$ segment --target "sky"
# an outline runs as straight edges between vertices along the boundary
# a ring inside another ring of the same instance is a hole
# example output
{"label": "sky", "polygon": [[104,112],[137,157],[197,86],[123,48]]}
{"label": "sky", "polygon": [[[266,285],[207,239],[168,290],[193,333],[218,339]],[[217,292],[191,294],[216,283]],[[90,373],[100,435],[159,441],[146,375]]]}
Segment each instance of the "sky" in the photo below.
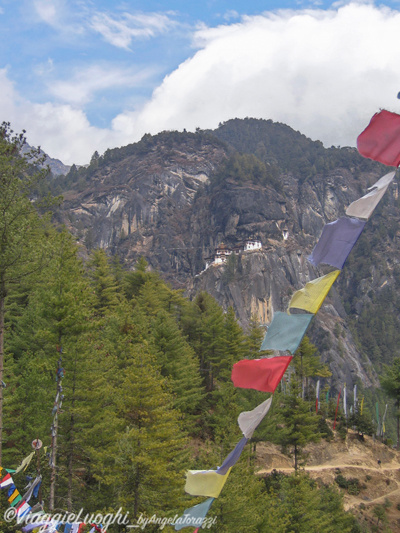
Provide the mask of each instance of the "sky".
{"label": "sky", "polygon": [[101,155],[105,150],[139,141],[144,134],[168,130],[193,131],[197,128],[217,128],[218,124],[233,118],[255,117],[282,122],[327,146],[355,146],[357,137],[368,124],[373,114],[383,108],[400,114],[400,101],[397,97],[400,90],[400,0],[383,3],[286,0],[202,0],[133,1],[103,0],[0,0],[0,120],[10,122],[14,132],[25,130],[28,142],[67,164],[88,164],[95,150]]}

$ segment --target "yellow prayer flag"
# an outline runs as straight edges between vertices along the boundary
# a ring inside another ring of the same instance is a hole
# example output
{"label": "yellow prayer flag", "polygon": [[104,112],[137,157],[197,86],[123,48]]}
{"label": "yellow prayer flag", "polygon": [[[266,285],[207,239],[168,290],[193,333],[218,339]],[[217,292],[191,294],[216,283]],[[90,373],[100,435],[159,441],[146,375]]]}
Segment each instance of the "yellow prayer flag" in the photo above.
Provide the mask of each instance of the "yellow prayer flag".
{"label": "yellow prayer flag", "polygon": [[304,288],[295,292],[289,304],[288,309],[293,308],[302,309],[310,313],[314,314],[318,312],[332,285],[340,273],[340,270],[335,270],[324,276],[308,282]]}
{"label": "yellow prayer flag", "polygon": [[204,496],[217,498],[219,495],[230,473],[231,469],[231,467],[225,475],[221,475],[212,470],[207,471],[193,470],[189,470],[186,474],[187,478],[186,480],[185,491],[189,494],[196,496]]}
{"label": "yellow prayer flag", "polygon": [[21,464],[15,471],[15,473],[18,473],[23,470],[24,471],[26,470],[35,454],[35,452],[33,452],[24,458]]}

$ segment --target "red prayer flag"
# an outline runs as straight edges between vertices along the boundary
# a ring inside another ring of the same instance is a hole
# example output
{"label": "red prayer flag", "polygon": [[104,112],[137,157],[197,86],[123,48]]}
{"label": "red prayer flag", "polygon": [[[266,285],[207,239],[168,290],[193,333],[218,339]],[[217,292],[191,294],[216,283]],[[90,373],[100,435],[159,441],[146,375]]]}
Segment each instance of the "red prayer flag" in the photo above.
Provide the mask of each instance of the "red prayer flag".
{"label": "red prayer flag", "polygon": [[287,368],[293,358],[292,356],[276,356],[278,357],[248,360],[241,360],[233,366],[231,378],[236,387],[243,388],[253,389],[265,392],[274,392]]}
{"label": "red prayer flag", "polygon": [[365,157],[378,161],[386,165],[398,167],[400,163],[400,115],[384,110],[375,114],[367,127],[357,138],[357,146],[359,153]]}

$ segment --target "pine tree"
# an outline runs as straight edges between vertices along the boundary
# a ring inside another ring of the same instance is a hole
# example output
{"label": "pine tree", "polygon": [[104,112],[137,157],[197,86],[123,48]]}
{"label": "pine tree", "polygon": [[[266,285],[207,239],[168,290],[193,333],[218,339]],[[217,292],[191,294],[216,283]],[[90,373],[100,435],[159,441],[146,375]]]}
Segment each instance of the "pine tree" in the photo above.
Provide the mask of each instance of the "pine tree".
{"label": "pine tree", "polygon": [[[183,492],[183,469],[185,465],[185,440],[178,421],[179,414],[172,408],[173,399],[166,389],[165,380],[161,377],[153,356],[147,351],[146,346],[125,344],[120,346],[124,353],[125,367],[119,371],[111,366],[106,374],[103,367],[96,379],[97,386],[104,380],[101,389],[97,388],[93,395],[96,401],[98,414],[102,417],[104,425],[113,434],[101,436],[100,440],[93,441],[90,452],[93,463],[93,476],[102,484],[108,495],[108,506],[117,509],[121,506],[130,512],[130,516],[134,519],[141,513],[162,513],[178,508]],[[99,425],[92,430],[93,438],[98,433]],[[95,425],[98,421],[98,416],[93,419]]]}
{"label": "pine tree", "polygon": [[194,339],[195,350],[199,357],[201,370],[203,371],[207,388],[211,392],[214,388],[214,379],[219,377],[219,370],[224,367],[225,344],[224,331],[224,317],[222,309],[212,297],[206,293],[201,293],[195,298],[195,303],[200,312],[196,339]]}
{"label": "pine tree", "polygon": [[[21,279],[39,271],[47,255],[47,249],[44,239],[40,241],[47,225],[47,219],[38,215],[31,197],[38,184],[46,175],[46,170],[34,172],[30,169],[30,162],[42,162],[38,150],[32,149],[22,157],[21,150],[25,143],[24,134],[14,136],[9,124],[3,123],[0,127],[0,183],[1,187],[0,202],[0,346],[0,385],[3,380],[5,301],[11,286],[16,285]],[[3,422],[3,386],[0,390],[0,465],[2,462]]]}
{"label": "pine tree", "polygon": [[342,501],[335,490],[318,489],[317,484],[313,481],[306,474],[300,473],[298,475],[286,476],[283,479],[278,493],[288,517],[290,521],[290,527],[289,531],[296,533],[306,533],[310,531],[319,531],[329,533],[345,532],[352,533],[355,521],[350,515],[344,512]]}
{"label": "pine tree", "polygon": [[151,325],[151,329],[149,332],[149,338],[153,343],[162,375],[167,378],[171,386],[171,390],[174,394],[174,407],[187,416],[187,428],[195,429],[194,422],[196,414],[198,416],[203,407],[204,395],[204,390],[202,386],[202,381],[199,370],[199,362],[192,349],[183,337],[181,332],[176,324],[176,320],[165,311],[160,311]]}
{"label": "pine tree", "polygon": [[318,431],[318,418],[312,409],[311,413],[309,404],[299,397],[299,389],[294,379],[290,385],[290,392],[284,396],[281,396],[281,405],[279,411],[279,416],[282,427],[277,432],[276,438],[283,448],[292,452],[294,459],[294,466],[296,472],[299,465],[299,460],[303,457],[303,448],[310,442],[318,442],[321,437]]}
{"label": "pine tree", "polygon": [[229,307],[224,317],[224,339],[225,353],[218,368],[220,377],[230,381],[232,365],[245,357],[246,353],[245,336],[242,329],[237,322],[233,308]]}
{"label": "pine tree", "polygon": [[[63,415],[57,415],[57,421],[63,434],[63,439],[58,439],[58,446],[53,441],[52,461],[57,463],[57,483],[66,486],[68,508],[72,508],[73,480],[76,454],[75,447],[75,405],[79,391],[77,384],[79,369],[79,362],[84,356],[79,349],[80,336],[91,326],[90,313],[91,292],[87,281],[84,276],[81,262],[77,258],[77,250],[70,235],[64,231],[52,237],[53,256],[46,270],[42,272],[35,291],[30,295],[28,305],[19,320],[19,327],[15,329],[13,343],[17,344],[18,339],[21,344],[27,339],[29,348],[13,360],[14,379],[11,379],[15,393],[8,405],[12,418],[7,422],[9,429],[9,438],[26,449],[34,438],[42,438],[47,435],[53,420],[52,410],[57,386],[56,379],[57,361],[61,355],[63,368],[66,375],[63,381],[64,392]],[[53,476],[50,483],[51,495],[50,508],[54,508],[56,483],[55,468],[53,468]],[[25,405],[23,412],[16,410],[18,405]]]}
{"label": "pine tree", "polygon": [[[243,451],[239,462],[234,466],[218,499],[213,502],[209,515],[215,518],[216,523],[212,530],[224,533],[235,531],[235,533],[256,533],[260,531],[273,531],[279,533],[285,533],[289,522],[283,513],[275,513],[270,504],[270,498],[264,493],[262,480],[255,476],[254,470],[248,466],[250,447],[248,444]],[[271,526],[271,530],[266,527],[266,523]]]}
{"label": "pine tree", "polygon": [[88,272],[92,285],[95,299],[94,304],[98,316],[101,317],[105,315],[109,310],[116,307],[119,302],[118,285],[108,261],[105,251],[101,249],[96,249],[92,254],[87,264]]}
{"label": "pine tree", "polygon": [[145,282],[152,278],[152,273],[148,272],[147,271],[148,264],[144,257],[140,257],[135,266],[135,268],[133,271],[125,273],[123,280],[123,286],[125,293],[126,297],[130,300],[134,297],[138,296],[141,288]]}
{"label": "pine tree", "polygon": [[298,349],[295,354],[294,363],[296,374],[299,378],[302,385],[305,379],[305,395],[308,399],[309,393],[309,378],[314,377],[329,377],[333,374],[329,370],[328,366],[322,363],[321,363],[316,346],[312,344],[307,336],[304,336]]}
{"label": "pine tree", "polygon": [[252,315],[249,324],[247,333],[245,338],[246,354],[246,358],[255,358],[259,357],[260,349],[264,335],[264,332],[260,325],[259,321],[256,315]]}

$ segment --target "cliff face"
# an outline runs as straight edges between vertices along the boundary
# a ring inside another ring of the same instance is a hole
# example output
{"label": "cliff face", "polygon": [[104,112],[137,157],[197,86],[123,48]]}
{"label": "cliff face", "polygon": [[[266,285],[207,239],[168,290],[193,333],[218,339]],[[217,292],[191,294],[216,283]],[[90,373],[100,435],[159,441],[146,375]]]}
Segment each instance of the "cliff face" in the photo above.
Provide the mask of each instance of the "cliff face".
{"label": "cliff face", "polygon": [[97,247],[108,249],[113,253],[118,252],[127,264],[132,265],[141,254],[148,259],[151,266],[166,274],[170,280],[182,284],[192,275],[196,273],[197,266],[193,257],[193,245],[190,233],[190,221],[197,193],[208,181],[210,175],[226,155],[218,142],[197,144],[188,142],[180,146],[169,147],[161,142],[145,153],[130,155],[117,162],[104,166],[93,174],[87,187],[79,193],[73,190],[66,192],[62,216],[68,227],[88,248]]}
{"label": "cliff face", "polygon": [[[152,139],[149,146],[106,155],[97,167],[91,169],[81,190],[71,188],[64,194],[65,200],[60,217],[83,244],[90,248],[99,246],[119,255],[130,269],[141,255],[177,288],[185,288],[190,296],[203,289],[214,296],[224,307],[233,306],[242,325],[246,326],[252,314],[257,315],[262,325],[269,323],[274,312],[285,310],[293,292],[303,287],[306,282],[328,272],[330,268],[315,269],[306,259],[317,241],[324,224],[344,215],[346,206],[359,197],[382,175],[382,168],[369,165],[367,169],[361,169],[354,151],[344,149],[339,153],[353,162],[351,167],[342,165],[319,172],[315,168],[307,175],[282,168],[278,178],[279,187],[229,178],[218,182],[214,178],[217,169],[232,153],[233,149],[209,135],[174,135],[172,140],[166,133]],[[375,264],[373,252],[365,261],[365,278],[355,284],[351,264],[341,275],[314,321],[310,333],[311,339],[319,346],[323,360],[329,363],[336,383],[346,381],[349,387],[358,377],[366,386],[378,384],[368,353],[363,353],[350,332],[348,312],[359,314],[371,300],[370,294],[395,285],[395,268],[400,259],[398,221],[397,185],[393,184],[365,230],[367,238],[380,230],[380,224],[387,222],[392,229],[379,243],[380,265]],[[263,249],[230,256],[226,265],[205,267],[205,261],[222,242],[229,248],[248,239],[259,239]],[[352,296],[351,306],[345,301],[350,292]]]}

